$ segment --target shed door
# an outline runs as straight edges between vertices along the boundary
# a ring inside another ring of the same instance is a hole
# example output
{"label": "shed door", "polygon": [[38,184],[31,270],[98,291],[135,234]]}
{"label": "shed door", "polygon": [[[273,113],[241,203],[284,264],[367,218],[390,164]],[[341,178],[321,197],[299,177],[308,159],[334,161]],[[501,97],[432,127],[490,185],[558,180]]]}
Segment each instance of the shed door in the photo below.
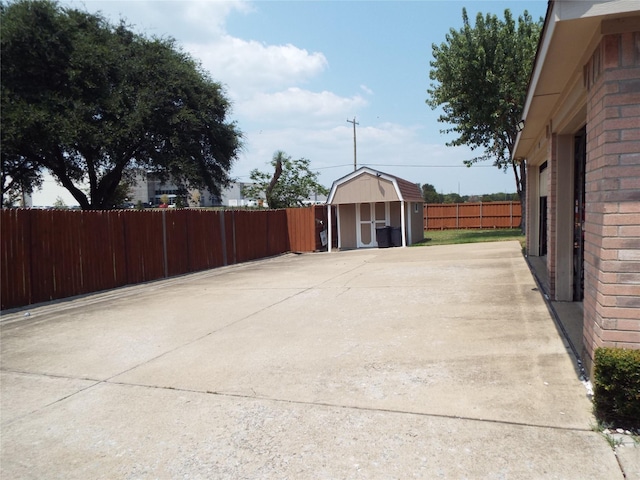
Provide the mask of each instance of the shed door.
{"label": "shed door", "polygon": [[377,247],[376,234],[376,228],[384,227],[388,225],[389,211],[389,204],[384,202],[378,202],[376,203],[362,203],[356,205],[356,214],[357,244],[358,248],[369,247]]}

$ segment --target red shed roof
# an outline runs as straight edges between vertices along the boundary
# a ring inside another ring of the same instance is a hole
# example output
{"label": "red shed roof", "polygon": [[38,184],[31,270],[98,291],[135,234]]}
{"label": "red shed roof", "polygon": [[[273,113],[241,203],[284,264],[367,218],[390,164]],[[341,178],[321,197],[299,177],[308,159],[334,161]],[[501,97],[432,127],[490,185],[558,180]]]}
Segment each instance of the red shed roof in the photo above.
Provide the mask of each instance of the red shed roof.
{"label": "red shed roof", "polygon": [[399,188],[402,196],[405,201],[416,202],[424,202],[421,191],[417,184],[393,175],[385,174],[396,179]]}

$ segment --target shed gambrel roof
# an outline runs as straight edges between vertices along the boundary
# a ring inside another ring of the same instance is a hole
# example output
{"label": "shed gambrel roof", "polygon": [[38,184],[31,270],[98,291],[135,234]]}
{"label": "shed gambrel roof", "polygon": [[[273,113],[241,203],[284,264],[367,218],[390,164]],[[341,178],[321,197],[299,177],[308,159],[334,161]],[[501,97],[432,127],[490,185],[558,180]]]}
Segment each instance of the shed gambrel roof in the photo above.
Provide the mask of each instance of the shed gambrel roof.
{"label": "shed gambrel roof", "polygon": [[416,202],[424,202],[421,191],[417,184],[395,176],[389,175],[396,179],[399,188],[402,195],[402,199],[405,201]]}
{"label": "shed gambrel roof", "polygon": [[377,179],[388,184],[392,185],[395,193],[394,198],[385,199],[390,200],[420,203],[424,201],[420,189],[418,185],[402,178],[382,172],[366,167],[361,168],[333,182],[331,190],[327,200],[327,204],[350,203],[357,203],[371,201],[379,201],[382,199],[376,198],[365,198],[364,194],[363,196],[352,201],[342,201],[337,199],[336,195],[340,189],[348,188],[357,178],[365,176]]}

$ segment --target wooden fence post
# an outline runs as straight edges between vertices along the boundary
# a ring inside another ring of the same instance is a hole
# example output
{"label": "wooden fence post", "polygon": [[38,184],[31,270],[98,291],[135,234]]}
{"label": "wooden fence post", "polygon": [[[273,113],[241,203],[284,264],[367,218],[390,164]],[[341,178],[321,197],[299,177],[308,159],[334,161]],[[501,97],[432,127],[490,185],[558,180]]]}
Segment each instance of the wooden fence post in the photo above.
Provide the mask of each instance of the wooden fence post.
{"label": "wooden fence post", "polygon": [[226,228],[224,215],[225,211],[220,209],[220,216],[219,214],[220,224],[221,246],[222,249],[223,265],[226,266],[228,265],[227,253],[226,238]]}
{"label": "wooden fence post", "polygon": [[167,241],[166,218],[166,210],[162,210],[162,223],[163,245],[163,257],[164,277],[168,279],[168,269],[167,246]]}
{"label": "wooden fence post", "polygon": [[270,227],[272,220],[275,215],[275,213],[271,213],[271,211],[268,212],[266,216],[266,255],[269,256],[271,252],[270,237],[269,232],[270,234]]}
{"label": "wooden fence post", "polygon": [[424,230],[428,230],[429,217],[428,210],[428,204],[425,203],[424,206],[423,210],[424,214],[424,222],[423,228]]}
{"label": "wooden fence post", "polygon": [[232,231],[233,253],[233,264],[237,264],[237,256],[236,235],[235,213],[235,212],[236,211],[232,210]]}

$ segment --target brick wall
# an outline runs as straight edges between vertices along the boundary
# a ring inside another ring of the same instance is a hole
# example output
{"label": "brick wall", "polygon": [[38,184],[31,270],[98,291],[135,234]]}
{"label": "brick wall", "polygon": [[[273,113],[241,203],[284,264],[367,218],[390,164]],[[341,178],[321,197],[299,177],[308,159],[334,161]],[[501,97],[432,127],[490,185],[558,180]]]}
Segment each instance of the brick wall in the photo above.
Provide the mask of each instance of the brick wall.
{"label": "brick wall", "polygon": [[584,70],[586,86],[588,90],[585,241],[584,359],[590,369],[594,350],[600,346],[614,346],[640,349],[640,32],[605,35]]}

